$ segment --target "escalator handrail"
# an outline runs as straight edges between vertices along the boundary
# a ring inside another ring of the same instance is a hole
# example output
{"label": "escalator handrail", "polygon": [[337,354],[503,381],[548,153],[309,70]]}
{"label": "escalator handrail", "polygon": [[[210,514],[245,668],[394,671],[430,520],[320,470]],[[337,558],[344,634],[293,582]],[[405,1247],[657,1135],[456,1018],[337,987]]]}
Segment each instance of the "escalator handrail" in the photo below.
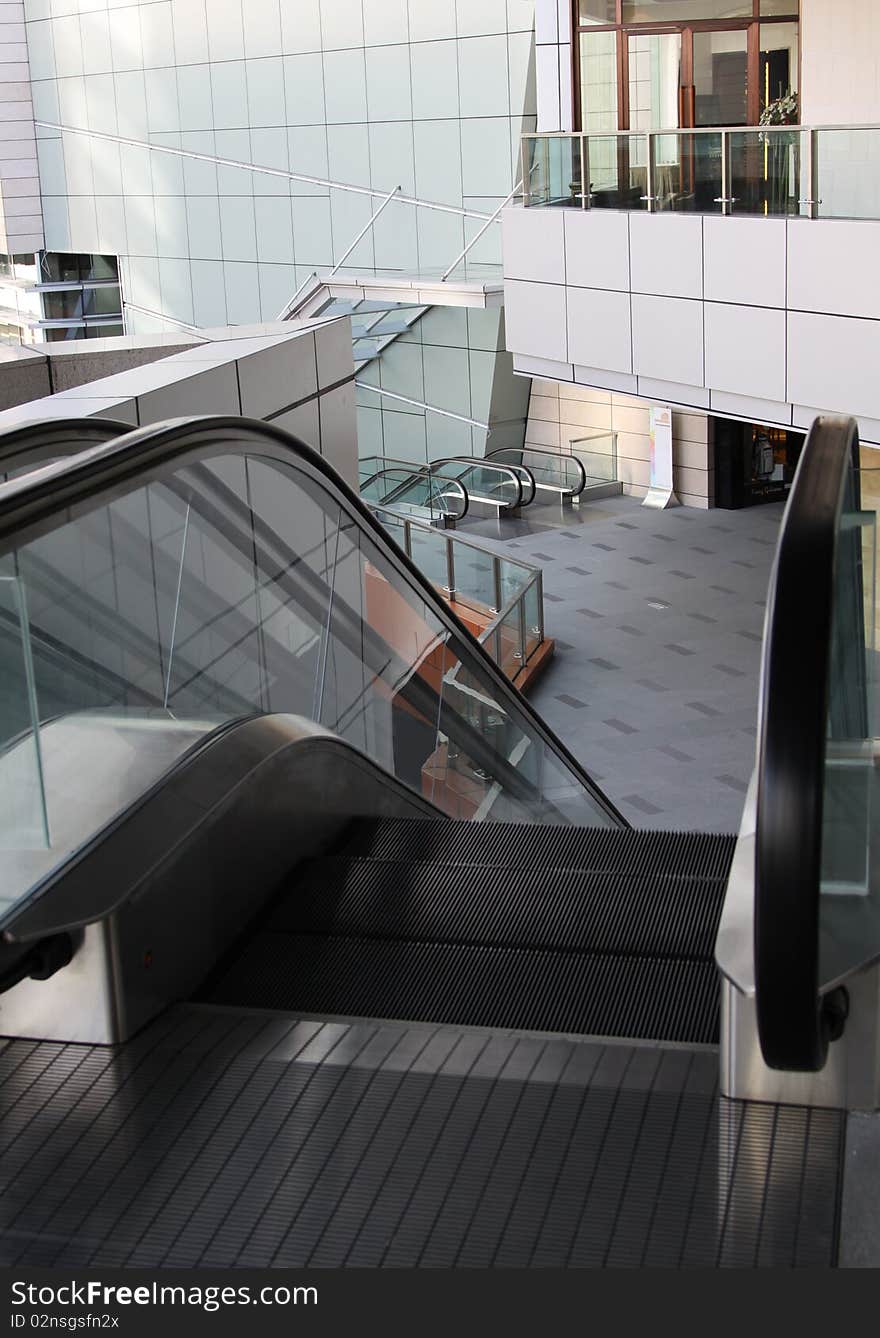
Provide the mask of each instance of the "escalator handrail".
{"label": "escalator handrail", "polygon": [[[524,505],[528,505],[535,499],[536,485],[534,478],[525,466],[502,465],[488,460],[484,457],[466,456],[453,456],[440,459],[429,467],[434,471],[442,471],[444,465],[466,465],[473,469],[484,468],[500,473],[505,473],[517,483],[517,501],[510,506],[505,506],[503,510],[514,510]],[[531,496],[525,501],[523,490],[523,474],[527,476],[531,486]]]}
{"label": "escalator handrail", "polygon": [[185,458],[204,459],[230,448],[240,449],[250,440],[253,454],[262,454],[314,477],[358,528],[366,531],[391,568],[430,609],[433,617],[470,650],[502,702],[524,717],[536,736],[557,755],[599,808],[618,827],[629,828],[627,821],[560,739],[554,735],[531,705],[511,684],[497,664],[412,561],[398,548],[368,506],[321,455],[286,431],[259,420],[223,415],[180,418],[145,427],[46,467],[35,474],[23,475],[0,488],[0,549],[24,529],[37,534],[53,527],[51,523],[63,509],[91,502],[99,490],[105,501],[124,492],[141,473],[160,468],[178,468]]}
{"label": "escalator handrail", "polygon": [[[451,476],[433,475],[429,469],[415,470],[407,477],[400,480],[396,489],[392,490],[384,502],[374,504],[393,508],[394,503],[404,500],[403,494],[419,480],[441,478],[444,483],[456,483],[462,495],[458,500],[462,505],[459,510],[453,511],[447,508],[443,513],[462,520],[468,513],[470,498],[466,487]],[[361,484],[361,492],[387,475],[395,475],[404,473],[403,467],[391,465],[372,475]],[[423,504],[429,510],[432,504],[430,501]],[[436,495],[442,500],[444,495],[441,493]],[[444,509],[438,506],[439,511]]]}
{"label": "escalator handrail", "polygon": [[132,431],[132,425],[113,419],[91,417],[86,419],[66,418],[32,420],[0,431],[0,474],[11,468],[18,468],[21,461],[35,455],[32,468],[42,467],[46,462],[76,454],[92,445],[100,444]]}
{"label": "escalator handrail", "polygon": [[757,1023],[764,1061],[772,1068],[809,1072],[823,1068],[835,1020],[819,993],[819,921],[825,757],[831,668],[831,653],[841,516],[851,466],[858,488],[858,430],[854,418],[819,417],[810,429],[794,480],[781,529],[767,602],[760,699],[755,865],[754,947]]}
{"label": "escalator handrail", "polygon": [[564,460],[571,460],[577,467],[581,481],[579,487],[571,489],[565,488],[559,485],[559,489],[563,494],[571,496],[580,496],[587,486],[587,473],[582,461],[572,454],[567,454],[549,449],[529,445],[521,447],[501,447],[487,453],[487,459],[497,455],[513,452],[524,454],[528,453],[550,457],[557,461]]}

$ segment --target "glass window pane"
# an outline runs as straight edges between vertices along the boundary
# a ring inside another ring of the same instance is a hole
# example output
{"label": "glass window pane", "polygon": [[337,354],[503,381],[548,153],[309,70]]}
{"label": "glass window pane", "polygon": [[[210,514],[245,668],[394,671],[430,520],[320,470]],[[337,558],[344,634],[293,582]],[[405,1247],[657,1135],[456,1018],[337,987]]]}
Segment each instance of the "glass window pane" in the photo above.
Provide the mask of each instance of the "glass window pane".
{"label": "glass window pane", "polygon": [[795,16],[799,14],[799,0],[760,0],[760,12],[762,16]]}
{"label": "glass window pane", "polygon": [[753,15],[752,0],[623,0],[622,15],[624,23],[658,23],[668,21],[694,21],[720,19],[747,18]]}
{"label": "glass window pane", "polygon": [[581,128],[588,133],[615,131],[618,127],[617,33],[609,31],[582,33],[580,37],[580,80]]}
{"label": "glass window pane", "polygon": [[785,101],[798,91],[798,23],[778,23],[761,25],[760,30],[760,98],[762,114],[770,104],[776,104],[773,117],[774,123],[796,123],[799,119],[797,101]]}
{"label": "glass window pane", "polygon": [[121,296],[119,286],[112,285],[107,287],[87,289],[83,293],[83,311],[86,316],[116,315],[121,312]]}
{"label": "glass window pane", "polygon": [[614,24],[616,20],[616,0],[579,0],[578,20],[581,25],[585,26],[593,24]]}
{"label": "glass window pane", "polygon": [[45,319],[76,319],[83,316],[83,294],[81,289],[56,292],[45,292],[44,297]]}
{"label": "glass window pane", "polygon": [[695,88],[695,124],[699,126],[748,125],[747,93],[748,77],[747,34],[745,30],[715,32],[695,31],[693,37],[694,82]]}
{"label": "glass window pane", "polygon": [[79,256],[51,252],[44,256],[42,266],[44,282],[54,283],[65,282],[79,282]]}
{"label": "glass window pane", "polygon": [[679,33],[657,34],[644,33],[628,37],[630,128],[637,131],[676,127],[679,123],[679,91],[681,80],[681,37]]}
{"label": "glass window pane", "polygon": [[721,134],[685,132],[656,136],[653,141],[655,167],[654,176],[658,208],[684,212],[717,213],[721,212],[722,180],[721,170],[722,158]]}

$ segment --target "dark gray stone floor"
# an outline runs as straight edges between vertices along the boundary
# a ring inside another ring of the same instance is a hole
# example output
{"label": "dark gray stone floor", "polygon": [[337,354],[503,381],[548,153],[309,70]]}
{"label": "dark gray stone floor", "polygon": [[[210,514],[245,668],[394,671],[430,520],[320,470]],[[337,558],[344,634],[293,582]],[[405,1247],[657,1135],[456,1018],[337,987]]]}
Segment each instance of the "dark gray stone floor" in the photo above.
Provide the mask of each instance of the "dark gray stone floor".
{"label": "dark gray stone floor", "polygon": [[465,520],[458,531],[543,569],[546,632],[556,639],[557,656],[530,695],[534,705],[635,826],[661,829],[736,831],[754,759],[758,685],[765,599],[783,505],[774,504],[737,511],[650,510],[625,496],[568,509],[551,504],[532,506],[518,520]]}

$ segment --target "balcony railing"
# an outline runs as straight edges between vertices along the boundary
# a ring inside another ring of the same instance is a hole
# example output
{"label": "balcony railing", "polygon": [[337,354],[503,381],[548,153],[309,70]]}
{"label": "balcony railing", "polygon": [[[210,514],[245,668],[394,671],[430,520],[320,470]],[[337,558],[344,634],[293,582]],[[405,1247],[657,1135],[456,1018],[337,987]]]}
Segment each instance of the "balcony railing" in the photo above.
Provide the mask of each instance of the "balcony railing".
{"label": "balcony railing", "polygon": [[838,127],[774,126],[763,127],[679,129],[587,134],[523,135],[523,203],[527,206],[558,206],[728,215],[793,216],[816,218],[880,219],[880,125]]}
{"label": "balcony railing", "polygon": [[480,620],[489,619],[476,634],[508,678],[515,681],[544,642],[542,569],[491,552],[460,536],[439,531],[430,525],[400,514],[391,509],[368,502],[373,514],[419,569],[461,613],[469,611]]}

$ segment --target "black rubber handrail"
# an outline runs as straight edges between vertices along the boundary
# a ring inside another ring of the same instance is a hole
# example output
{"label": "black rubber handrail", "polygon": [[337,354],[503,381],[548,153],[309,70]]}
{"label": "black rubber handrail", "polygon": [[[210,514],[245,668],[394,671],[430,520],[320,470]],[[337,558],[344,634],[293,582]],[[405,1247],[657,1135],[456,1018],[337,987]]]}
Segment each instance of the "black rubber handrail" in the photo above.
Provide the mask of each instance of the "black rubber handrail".
{"label": "black rubber handrail", "polygon": [[[502,447],[487,453],[487,460],[500,455],[514,453],[524,455],[528,453],[536,455],[542,455],[555,460],[570,460],[577,466],[581,482],[579,487],[570,489],[559,487],[560,492],[569,496],[580,496],[587,486],[587,474],[582,461],[572,454],[567,454],[547,448],[535,447],[530,445],[521,447]],[[551,485],[539,485],[536,479],[536,486],[553,486]],[[528,469],[525,465],[519,466]]]}
{"label": "black rubber handrail", "polygon": [[814,1072],[824,1067],[829,1043],[842,1029],[842,1001],[838,992],[820,997],[819,956],[819,912],[823,826],[823,803],[836,589],[842,562],[853,562],[855,629],[864,628],[859,559],[853,544],[841,542],[841,516],[851,476],[857,493],[852,502],[858,507],[858,430],[854,418],[822,417],[815,420],[805,443],[781,528],[767,606],[761,686],[755,872],[754,956],[757,1018],[762,1054],[770,1068]]}
{"label": "black rubber handrail", "polygon": [[510,683],[500,668],[413,563],[393,541],[362,500],[317,452],[284,430],[258,420],[229,416],[183,418],[135,430],[117,439],[9,482],[0,491],[0,550],[27,534],[27,538],[52,530],[60,512],[67,507],[98,505],[126,492],[139,476],[150,471],[158,477],[190,463],[198,463],[228,451],[250,447],[252,453],[296,467],[316,479],[360,530],[366,531],[387,562],[431,611],[433,617],[465,645],[503,703],[526,720],[536,736],[555,753],[613,825],[628,829],[629,823],[527,701]]}
{"label": "black rubber handrail", "polygon": [[131,425],[116,420],[99,418],[61,418],[34,421],[0,431],[0,473],[4,474],[14,469],[39,467],[46,463],[78,453],[94,445],[102,444],[133,430]]}
{"label": "black rubber handrail", "polygon": [[[432,471],[441,472],[444,466],[451,465],[466,465],[473,469],[482,467],[500,472],[507,471],[517,483],[517,501],[510,506],[502,507],[504,511],[515,510],[524,504],[529,505],[534,499],[536,491],[536,484],[534,478],[525,466],[502,465],[480,457],[462,456],[445,457],[432,463],[429,467]],[[522,471],[529,479],[531,486],[531,495],[527,502],[524,498],[522,482],[522,478],[518,470]]]}
{"label": "black rubber handrail", "polygon": [[[456,511],[449,510],[443,513],[452,516],[456,519],[463,519],[468,512],[470,499],[467,491],[463,484],[452,477],[432,473],[429,469],[416,469],[407,477],[399,479],[396,487],[389,493],[387,498],[374,504],[394,508],[394,504],[406,501],[405,492],[421,481],[439,478],[448,483],[457,483],[462,496],[457,499],[461,504],[461,509]],[[405,473],[404,467],[392,465],[376,472],[361,484],[361,494],[367,488],[389,475],[400,475]],[[433,502],[427,501],[423,503],[410,503],[414,505],[421,505],[430,510]],[[437,511],[443,511],[438,504]],[[372,499],[364,498],[368,503]],[[443,493],[436,494],[442,498]]]}

